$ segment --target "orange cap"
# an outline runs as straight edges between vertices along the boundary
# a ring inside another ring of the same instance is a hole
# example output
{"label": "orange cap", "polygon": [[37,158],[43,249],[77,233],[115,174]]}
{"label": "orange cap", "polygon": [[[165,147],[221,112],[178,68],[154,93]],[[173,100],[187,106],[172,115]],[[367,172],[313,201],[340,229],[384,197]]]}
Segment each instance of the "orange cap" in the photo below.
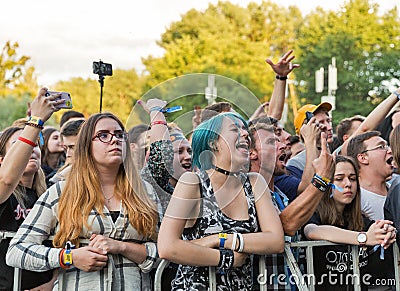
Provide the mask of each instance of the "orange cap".
{"label": "orange cap", "polygon": [[296,132],[296,134],[300,135],[300,129],[306,119],[306,113],[307,111],[313,113],[319,109],[322,109],[327,111],[328,112],[332,109],[332,105],[327,102],[323,102],[318,105],[311,104],[307,104],[300,108],[297,112],[297,114],[294,119],[294,124]]}

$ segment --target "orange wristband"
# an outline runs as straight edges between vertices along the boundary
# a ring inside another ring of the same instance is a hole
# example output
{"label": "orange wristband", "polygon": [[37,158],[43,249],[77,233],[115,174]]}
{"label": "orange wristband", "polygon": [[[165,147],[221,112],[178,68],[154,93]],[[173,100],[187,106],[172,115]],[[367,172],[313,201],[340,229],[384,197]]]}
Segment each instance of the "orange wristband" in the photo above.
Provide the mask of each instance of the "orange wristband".
{"label": "orange wristband", "polygon": [[65,265],[64,262],[64,255],[65,249],[62,249],[59,256],[60,267],[64,269],[69,269],[70,266]]}

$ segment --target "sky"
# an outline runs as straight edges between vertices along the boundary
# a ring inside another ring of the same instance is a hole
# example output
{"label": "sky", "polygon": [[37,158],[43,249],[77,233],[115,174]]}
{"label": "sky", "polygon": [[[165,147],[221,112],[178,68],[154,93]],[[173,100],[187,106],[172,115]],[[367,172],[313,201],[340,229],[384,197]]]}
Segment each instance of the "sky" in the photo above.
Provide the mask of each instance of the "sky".
{"label": "sky", "polygon": [[[96,79],[97,75],[92,74],[92,62],[101,60],[107,63],[111,63],[114,69],[130,69],[135,68],[140,74],[144,68],[141,59],[151,55],[159,57],[163,55],[163,50],[155,44],[172,22],[179,21],[182,15],[191,9],[205,10],[210,3],[216,4],[218,0],[106,0],[70,0],[66,1],[48,0],[8,0],[2,2],[0,6],[2,13],[0,20],[1,47],[8,41],[19,43],[18,54],[31,57],[30,65],[35,67],[39,85],[50,86],[61,80],[68,80],[73,77],[79,77]],[[344,1],[340,0],[321,1],[303,0],[272,0],[283,6],[295,5],[300,8],[304,15],[314,10],[318,5],[327,10],[339,10]],[[382,11],[386,11],[396,5],[400,8],[397,0],[380,0],[379,4]],[[231,0],[232,3],[245,7],[250,2],[260,3],[260,0]]]}

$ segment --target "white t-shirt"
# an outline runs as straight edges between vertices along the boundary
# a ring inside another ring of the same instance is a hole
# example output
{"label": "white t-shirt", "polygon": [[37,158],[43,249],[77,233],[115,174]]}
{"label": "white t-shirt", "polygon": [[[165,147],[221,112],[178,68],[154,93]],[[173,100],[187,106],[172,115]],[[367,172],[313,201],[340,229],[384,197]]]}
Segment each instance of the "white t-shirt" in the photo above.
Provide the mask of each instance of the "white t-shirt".
{"label": "white t-shirt", "polygon": [[386,196],[380,195],[362,188],[361,189],[361,210],[364,215],[371,220],[380,220],[384,219],[384,206],[386,198]]}

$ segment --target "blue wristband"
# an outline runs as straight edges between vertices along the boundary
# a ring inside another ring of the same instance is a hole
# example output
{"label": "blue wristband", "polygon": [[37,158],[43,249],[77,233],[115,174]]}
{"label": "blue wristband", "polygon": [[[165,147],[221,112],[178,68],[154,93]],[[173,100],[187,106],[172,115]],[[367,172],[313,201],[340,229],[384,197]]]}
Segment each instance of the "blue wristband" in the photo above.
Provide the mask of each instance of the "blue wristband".
{"label": "blue wristband", "polygon": [[219,243],[220,241],[219,247],[220,249],[224,249],[225,240],[227,239],[227,234],[225,233],[219,233],[218,238],[219,236]]}

